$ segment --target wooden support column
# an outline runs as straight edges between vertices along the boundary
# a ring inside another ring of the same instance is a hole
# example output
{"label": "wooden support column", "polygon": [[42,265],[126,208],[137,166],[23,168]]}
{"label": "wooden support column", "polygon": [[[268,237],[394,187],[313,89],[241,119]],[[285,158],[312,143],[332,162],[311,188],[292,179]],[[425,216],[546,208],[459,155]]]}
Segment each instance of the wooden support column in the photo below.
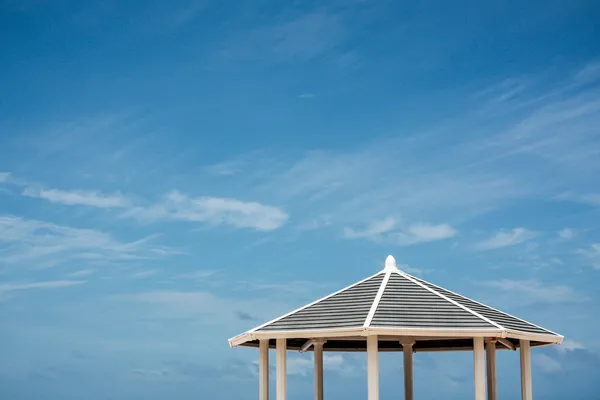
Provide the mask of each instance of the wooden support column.
{"label": "wooden support column", "polygon": [[379,400],[379,388],[378,365],[378,336],[367,336],[367,356],[368,388],[368,400]]}
{"label": "wooden support column", "polygon": [[286,400],[287,387],[286,382],[287,375],[286,371],[287,355],[287,348],[286,350],[287,343],[287,339],[276,339],[276,400]]}
{"label": "wooden support column", "polygon": [[485,370],[484,347],[484,338],[480,337],[474,339],[474,366],[475,400],[485,400],[486,394]]}
{"label": "wooden support column", "polygon": [[259,364],[259,400],[269,400],[269,340],[259,340],[259,351],[260,355]]}
{"label": "wooden support column", "polygon": [[533,400],[532,391],[531,361],[530,348],[530,341],[526,340],[520,340],[520,358],[521,378],[522,396],[522,400]]}
{"label": "wooden support column", "polygon": [[323,400],[323,351],[324,341],[315,341],[313,349],[314,359],[314,376],[315,380],[314,395],[315,400]]}
{"label": "wooden support column", "polygon": [[486,346],[486,352],[487,374],[487,382],[488,400],[497,400],[497,385],[496,362],[496,339],[494,338],[487,341]]}
{"label": "wooden support column", "polygon": [[413,350],[414,340],[410,339],[405,339],[400,342],[403,347],[403,358],[404,380],[404,384],[405,400],[413,400],[414,396],[413,385]]}

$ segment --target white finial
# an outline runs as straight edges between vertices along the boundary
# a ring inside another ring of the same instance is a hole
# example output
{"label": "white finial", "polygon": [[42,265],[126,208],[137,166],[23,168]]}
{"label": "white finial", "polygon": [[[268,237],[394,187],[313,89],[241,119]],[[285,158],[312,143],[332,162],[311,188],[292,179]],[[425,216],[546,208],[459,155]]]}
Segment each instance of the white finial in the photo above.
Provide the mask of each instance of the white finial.
{"label": "white finial", "polygon": [[390,255],[386,258],[385,263],[385,270],[395,270],[397,269],[396,262],[395,258],[391,255]]}

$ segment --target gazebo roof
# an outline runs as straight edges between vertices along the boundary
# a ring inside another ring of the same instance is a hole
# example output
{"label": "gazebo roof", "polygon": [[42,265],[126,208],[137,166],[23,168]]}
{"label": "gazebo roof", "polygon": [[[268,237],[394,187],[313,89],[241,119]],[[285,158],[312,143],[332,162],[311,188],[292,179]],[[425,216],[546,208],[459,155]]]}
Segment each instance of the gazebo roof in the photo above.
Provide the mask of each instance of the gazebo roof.
{"label": "gazebo roof", "polygon": [[275,345],[275,339],[286,337],[289,349],[307,350],[310,346],[310,341],[320,338],[326,340],[324,350],[341,351],[364,351],[366,336],[378,335],[380,351],[401,351],[400,338],[409,337],[415,340],[415,351],[472,349],[472,337],[498,338],[500,348],[515,348],[519,346],[519,339],[531,340],[531,346],[562,343],[563,337],[553,332],[415,277],[397,268],[393,257],[389,256],[382,271],[325,297],[255,328],[229,340],[230,346],[242,346],[257,347],[260,339],[269,340],[271,346]]}

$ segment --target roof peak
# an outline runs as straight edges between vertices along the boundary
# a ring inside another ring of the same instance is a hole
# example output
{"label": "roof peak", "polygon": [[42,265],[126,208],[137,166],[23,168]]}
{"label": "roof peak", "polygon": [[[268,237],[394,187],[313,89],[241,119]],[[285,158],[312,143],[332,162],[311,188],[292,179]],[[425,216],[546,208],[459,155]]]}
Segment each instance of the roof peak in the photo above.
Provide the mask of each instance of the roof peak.
{"label": "roof peak", "polygon": [[398,269],[395,258],[391,255],[388,255],[388,256],[385,261],[385,264],[384,271],[397,271]]}

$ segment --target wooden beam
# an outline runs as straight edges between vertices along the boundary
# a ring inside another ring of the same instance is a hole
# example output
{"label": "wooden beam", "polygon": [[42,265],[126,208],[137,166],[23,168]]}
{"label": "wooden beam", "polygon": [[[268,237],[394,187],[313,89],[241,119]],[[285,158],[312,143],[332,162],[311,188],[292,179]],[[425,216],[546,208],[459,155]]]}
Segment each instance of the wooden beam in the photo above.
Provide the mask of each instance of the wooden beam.
{"label": "wooden beam", "polygon": [[514,344],[512,342],[505,338],[497,338],[497,341],[502,344],[509,349],[514,351],[516,348]]}

